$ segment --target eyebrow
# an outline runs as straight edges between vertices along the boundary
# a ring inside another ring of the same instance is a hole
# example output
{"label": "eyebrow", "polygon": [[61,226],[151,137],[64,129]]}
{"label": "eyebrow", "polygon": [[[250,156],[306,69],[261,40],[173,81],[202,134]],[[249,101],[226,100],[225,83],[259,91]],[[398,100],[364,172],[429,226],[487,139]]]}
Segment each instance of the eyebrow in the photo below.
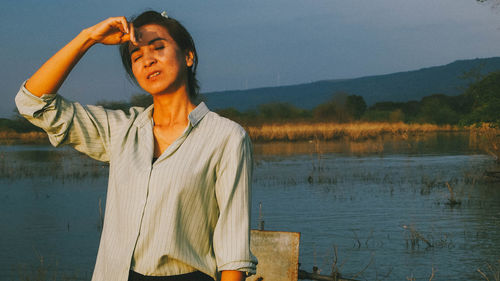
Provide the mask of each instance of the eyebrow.
{"label": "eyebrow", "polygon": [[[149,41],[147,45],[150,45],[157,41],[161,40],[168,41],[164,38],[158,37],[156,38],[155,38]],[[131,52],[130,50],[129,56],[131,56],[134,52],[139,51],[139,47],[134,48]]]}

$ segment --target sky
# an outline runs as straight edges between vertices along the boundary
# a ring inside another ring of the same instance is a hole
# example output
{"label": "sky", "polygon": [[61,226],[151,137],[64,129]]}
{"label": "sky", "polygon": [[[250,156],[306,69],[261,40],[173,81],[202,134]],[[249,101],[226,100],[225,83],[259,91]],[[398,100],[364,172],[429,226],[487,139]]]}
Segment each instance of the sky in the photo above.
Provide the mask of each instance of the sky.
{"label": "sky", "polygon": [[[14,114],[14,97],[22,83],[52,55],[84,29],[112,16],[132,16],[149,9],[164,11],[184,24],[194,38],[199,57],[198,76],[201,86],[201,92],[205,92],[298,84],[321,80],[351,78],[413,70],[450,63],[457,60],[500,56],[500,9],[493,9],[489,3],[481,4],[473,0],[276,0],[164,0],[160,1],[100,0],[71,1],[65,0],[3,0],[0,12],[0,94],[4,101],[0,105],[0,117],[9,118]],[[72,72],[58,92],[67,98],[87,105],[103,100],[125,100],[142,91],[127,80],[116,46],[96,45],[89,50]]]}

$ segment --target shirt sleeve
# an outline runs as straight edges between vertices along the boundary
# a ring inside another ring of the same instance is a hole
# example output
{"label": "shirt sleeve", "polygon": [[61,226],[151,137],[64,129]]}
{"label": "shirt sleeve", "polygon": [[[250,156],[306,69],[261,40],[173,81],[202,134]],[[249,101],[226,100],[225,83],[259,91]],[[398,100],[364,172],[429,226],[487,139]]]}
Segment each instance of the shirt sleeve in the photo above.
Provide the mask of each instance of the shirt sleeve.
{"label": "shirt sleeve", "polygon": [[220,211],[219,218],[214,231],[213,244],[218,270],[218,271],[229,270],[235,270],[247,272],[248,275],[255,274],[256,270],[257,260],[250,250],[250,216],[251,198],[252,156],[252,148],[250,140],[247,134],[241,129],[242,133],[229,139],[224,148],[219,166],[216,172],[217,179],[215,187],[216,191],[216,196]]}
{"label": "shirt sleeve", "polygon": [[[109,155],[110,133],[110,121],[109,111],[99,106],[91,106],[85,107],[78,103],[71,102],[56,94],[46,94],[40,97],[35,96],[26,89],[23,83],[15,99],[16,104],[20,114],[33,124],[41,128],[47,132],[50,143],[54,146],[59,146],[65,144],[70,144],[77,150],[88,155],[93,158],[102,161],[108,162],[110,157]],[[120,111],[113,111],[113,120],[124,118],[125,114]]]}

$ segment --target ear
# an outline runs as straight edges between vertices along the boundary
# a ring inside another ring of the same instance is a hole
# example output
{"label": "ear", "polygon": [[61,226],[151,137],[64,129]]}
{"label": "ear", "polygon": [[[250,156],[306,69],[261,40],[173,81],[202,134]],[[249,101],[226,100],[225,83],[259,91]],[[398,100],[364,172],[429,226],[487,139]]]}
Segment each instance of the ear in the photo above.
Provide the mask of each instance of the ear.
{"label": "ear", "polygon": [[194,62],[194,52],[192,51],[188,51],[186,54],[186,63],[187,67],[189,67],[193,66]]}

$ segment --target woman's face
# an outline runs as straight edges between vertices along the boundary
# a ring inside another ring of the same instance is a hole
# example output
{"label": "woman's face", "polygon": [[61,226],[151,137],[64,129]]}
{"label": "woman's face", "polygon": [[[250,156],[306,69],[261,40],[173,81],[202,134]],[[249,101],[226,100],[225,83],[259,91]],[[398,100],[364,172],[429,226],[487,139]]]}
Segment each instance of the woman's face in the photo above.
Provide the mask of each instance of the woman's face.
{"label": "woman's face", "polygon": [[165,28],[159,25],[153,24],[150,24],[139,27],[136,31],[139,35],[138,46],[130,44],[129,49],[133,73],[138,83],[144,90],[153,95],[170,93],[174,92],[184,85],[187,88],[187,68],[193,64],[192,52],[187,54],[181,50]]}

